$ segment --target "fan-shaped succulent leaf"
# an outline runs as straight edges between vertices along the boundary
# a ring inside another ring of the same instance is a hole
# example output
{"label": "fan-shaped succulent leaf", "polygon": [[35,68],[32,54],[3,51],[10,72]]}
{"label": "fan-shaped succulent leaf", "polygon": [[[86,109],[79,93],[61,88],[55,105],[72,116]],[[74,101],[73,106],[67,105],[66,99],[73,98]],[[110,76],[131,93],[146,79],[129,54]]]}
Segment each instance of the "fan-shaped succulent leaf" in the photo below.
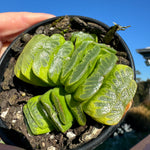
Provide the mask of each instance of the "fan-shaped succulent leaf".
{"label": "fan-shaped succulent leaf", "polygon": [[32,83],[31,82],[31,81],[26,78],[22,73],[21,71],[22,57],[24,55],[21,55],[17,61],[17,62],[14,68],[14,72],[17,77],[18,78],[25,82],[30,84],[36,85],[39,86],[37,85],[41,86],[41,84],[37,83],[34,82],[38,82],[34,80]]}
{"label": "fan-shaped succulent leaf", "polygon": [[55,55],[53,60],[50,66],[48,73],[49,80],[56,85],[60,85],[60,76],[62,69],[62,68],[65,64],[65,63],[69,62],[67,61],[71,59],[70,58],[74,50],[74,46],[72,42],[70,41],[66,41],[60,48],[57,54]]}
{"label": "fan-shaped succulent leaf", "polygon": [[38,86],[47,86],[47,85],[34,75],[32,69],[31,70],[32,63],[36,54],[37,54],[41,47],[43,42],[48,38],[47,36],[43,35],[35,35],[26,45],[22,52],[17,60],[14,71],[16,76],[22,80],[26,82],[31,83]]}
{"label": "fan-shaped succulent leaf", "polygon": [[16,64],[14,68],[14,72],[16,76],[20,79],[25,82],[30,83],[31,81],[26,78],[26,76],[25,78],[21,72],[21,66],[22,62],[23,54],[20,54],[19,58],[17,60]]}
{"label": "fan-shaped succulent leaf", "polygon": [[80,125],[84,126],[86,123],[86,116],[83,111],[82,106],[83,105],[79,102],[75,101],[71,95],[72,94],[68,94],[65,96],[66,100],[66,101],[72,113],[79,125]]}
{"label": "fan-shaped succulent leaf", "polygon": [[42,50],[43,44],[49,37],[48,37],[44,35],[35,35],[26,45],[21,54],[22,56],[23,54],[22,59],[21,68],[21,72],[27,79],[36,83],[37,81],[37,84],[40,83],[44,85],[44,82],[43,82],[38,78],[35,76],[32,70],[32,65],[35,57],[38,52]]}
{"label": "fan-shaped succulent leaf", "polygon": [[81,45],[82,42],[85,41],[89,41],[98,42],[98,39],[96,35],[94,34],[90,34],[82,32],[73,32],[71,36],[71,40],[74,44],[75,43],[76,48],[80,47],[78,46]]}
{"label": "fan-shaped succulent leaf", "polygon": [[[121,119],[126,107],[126,106],[133,97],[136,91],[136,83],[133,79],[133,72],[131,68],[127,66],[123,65],[116,65],[113,69],[109,75],[105,80],[102,86],[95,96],[86,103],[84,104],[84,108],[83,108],[86,113],[97,121],[103,123],[103,124],[112,125],[117,124],[120,120]],[[125,94],[129,95],[124,98]],[[127,75],[128,77],[128,78],[126,77]]]}
{"label": "fan-shaped succulent leaf", "polygon": [[82,42],[82,44],[76,49],[75,50],[71,57],[71,59],[63,66],[61,75],[60,80],[63,85],[65,85],[65,83],[67,80],[67,79],[73,70],[82,60],[82,59],[84,56],[87,50],[92,49],[95,44],[93,42],[89,41],[84,41],[86,42]]}
{"label": "fan-shaped succulent leaf", "polygon": [[[27,105],[24,105],[23,109],[24,115],[25,113],[26,120],[28,124],[29,128],[32,133],[32,134],[37,135],[47,133],[53,130],[54,129],[51,125],[45,128],[40,128],[34,120],[34,118],[32,117],[28,108]],[[44,119],[40,121],[44,122],[43,121]]]}
{"label": "fan-shaped succulent leaf", "polygon": [[54,88],[51,93],[51,100],[55,107],[58,115],[60,120],[62,123],[63,124],[67,124],[73,121],[73,118],[71,112],[69,110],[67,104],[66,106],[65,96],[64,98],[65,94],[65,91],[61,88]]}
{"label": "fan-shaped succulent leaf", "polygon": [[64,132],[68,130],[72,125],[72,122],[66,123],[68,124],[63,124],[59,118],[56,108],[53,104],[51,100],[51,94],[52,90],[49,90],[49,91],[42,95],[40,100],[44,108],[53,122],[54,123],[54,127],[58,130],[62,132]]}
{"label": "fan-shaped succulent leaf", "polygon": [[102,49],[108,52],[116,54],[117,52],[115,49],[105,44],[99,43],[96,44],[99,45],[101,49]]}
{"label": "fan-shaped succulent leaf", "polygon": [[112,70],[115,65],[117,60],[117,56],[111,53],[102,54],[104,53],[101,51],[102,53],[99,58],[99,60],[98,60],[94,70],[91,75],[87,78],[83,84],[78,87],[74,95],[74,98],[79,101],[84,101],[89,99],[94,96],[94,95],[100,88],[103,82],[105,76],[109,74],[108,73]]}
{"label": "fan-shaped succulent leaf", "polygon": [[40,96],[36,96],[34,97],[33,97],[28,101],[27,106],[31,116],[36,124],[42,129],[47,128],[54,129],[54,127],[52,126],[52,122],[49,117],[48,119],[46,114],[45,116],[45,113],[42,108],[42,106],[39,102]]}
{"label": "fan-shaped succulent leaf", "polygon": [[100,51],[100,48],[98,46],[94,46],[91,50],[90,48],[85,55],[80,63],[74,68],[72,72],[68,78],[66,83],[65,84],[65,90],[69,93],[73,93],[79,85],[83,83],[84,81],[89,75],[93,70],[98,59]]}
{"label": "fan-shaped succulent leaf", "polygon": [[64,44],[65,40],[63,36],[59,34],[54,34],[50,37],[45,41],[44,41],[40,51],[38,52],[34,58],[34,60],[32,66],[33,71],[35,75],[43,81],[52,86],[56,85],[53,82],[49,81],[48,74],[49,69],[53,60],[55,56],[59,51],[60,47]]}

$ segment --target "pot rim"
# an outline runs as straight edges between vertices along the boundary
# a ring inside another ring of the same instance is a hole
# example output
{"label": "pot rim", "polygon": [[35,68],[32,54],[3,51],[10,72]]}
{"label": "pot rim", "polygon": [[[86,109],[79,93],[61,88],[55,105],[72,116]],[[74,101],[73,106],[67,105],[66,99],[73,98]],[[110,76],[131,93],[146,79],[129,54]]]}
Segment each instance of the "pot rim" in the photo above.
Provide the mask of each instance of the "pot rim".
{"label": "pot rim", "polygon": [[[11,56],[11,47],[20,37],[26,33],[30,32],[38,27],[42,25],[45,25],[51,23],[61,17],[69,16],[70,17],[77,17],[84,20],[85,21],[89,21],[97,24],[103,26],[107,31],[109,28],[109,26],[102,22],[92,18],[83,16],[75,15],[66,15],[62,16],[59,16],[42,21],[30,27],[23,32],[15,38],[15,39],[9,46],[3,54],[1,58],[0,59],[0,68],[2,69],[0,73],[0,83],[2,79],[1,78],[3,75],[3,73],[8,61]],[[93,149],[97,147],[105,141],[120,125],[123,122],[124,118],[116,125],[111,126],[107,126],[105,127],[97,138],[93,139],[86,143],[81,146],[78,147],[73,150],[89,150]],[[115,35],[119,40],[121,44],[124,48],[126,51],[128,55],[128,60],[129,58],[131,65],[132,70],[133,68],[134,74],[134,78],[136,78],[135,75],[135,67],[133,58],[131,53],[126,43],[125,42],[118,33],[115,33]],[[13,145],[17,146],[19,145],[14,144],[13,141],[9,141],[9,139],[6,144],[8,144],[12,145],[13,142]],[[5,126],[1,126],[1,118],[0,120],[0,128],[4,127]],[[1,136],[7,138],[9,137],[6,135]],[[0,132],[0,133],[0,137],[2,133],[3,134],[5,133]],[[0,90],[1,92],[1,88]],[[3,122],[2,123],[3,125]]]}

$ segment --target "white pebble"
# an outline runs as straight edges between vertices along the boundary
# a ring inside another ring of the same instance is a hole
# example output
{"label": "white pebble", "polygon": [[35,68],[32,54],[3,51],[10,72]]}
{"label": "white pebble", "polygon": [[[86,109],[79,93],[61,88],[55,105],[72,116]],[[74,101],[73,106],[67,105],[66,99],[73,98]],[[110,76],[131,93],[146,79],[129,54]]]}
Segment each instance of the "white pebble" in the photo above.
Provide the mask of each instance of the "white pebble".
{"label": "white pebble", "polygon": [[25,92],[21,92],[21,96],[24,97],[26,96],[26,93]]}
{"label": "white pebble", "polygon": [[55,150],[57,149],[53,146],[51,146],[46,149],[48,150]]}
{"label": "white pebble", "polygon": [[72,132],[67,132],[66,136],[70,139],[72,139],[76,137],[76,135]]}
{"label": "white pebble", "polygon": [[114,136],[118,136],[118,133],[116,132],[114,132]]}
{"label": "white pebble", "polygon": [[18,111],[16,114],[16,118],[20,120],[22,116],[21,111]]}
{"label": "white pebble", "polygon": [[52,27],[51,26],[50,30],[54,30],[56,28]]}
{"label": "white pebble", "polygon": [[13,121],[12,119],[12,123],[15,124],[16,122],[15,118]]}
{"label": "white pebble", "polygon": [[3,111],[0,116],[3,118],[5,118],[9,110],[9,108],[7,108],[6,111]]}
{"label": "white pebble", "polygon": [[45,147],[45,143],[43,141],[42,143],[42,147]]}
{"label": "white pebble", "polygon": [[54,139],[54,135],[51,135],[50,138],[51,140]]}

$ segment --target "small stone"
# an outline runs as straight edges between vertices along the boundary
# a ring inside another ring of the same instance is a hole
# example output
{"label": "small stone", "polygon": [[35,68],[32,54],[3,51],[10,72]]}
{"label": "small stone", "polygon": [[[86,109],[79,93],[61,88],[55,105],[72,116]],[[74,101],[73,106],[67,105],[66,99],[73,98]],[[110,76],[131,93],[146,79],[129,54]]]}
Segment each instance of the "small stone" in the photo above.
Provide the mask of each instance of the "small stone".
{"label": "small stone", "polygon": [[90,22],[86,23],[88,24],[88,30],[92,30],[91,31],[99,34],[103,34],[107,32],[106,31],[104,28],[97,24]]}
{"label": "small stone", "polygon": [[45,27],[43,26],[41,26],[37,28],[36,33],[39,34],[43,34]]}
{"label": "small stone", "polygon": [[33,36],[27,33],[23,35],[22,40],[23,41],[27,43],[32,37]]}
{"label": "small stone", "polygon": [[68,29],[69,24],[70,26],[70,20],[69,22],[70,18],[67,16],[66,16],[59,22],[57,22],[56,27],[56,28],[61,29]]}
{"label": "small stone", "polygon": [[72,24],[73,24],[80,27],[86,27],[87,26],[86,22],[85,22],[79,18],[77,17],[73,17],[72,20]]}
{"label": "small stone", "polygon": [[129,60],[128,60],[121,56],[118,56],[118,62],[116,63],[127,65],[129,66],[130,64]]}
{"label": "small stone", "polygon": [[42,147],[45,147],[45,143],[43,141],[42,143]]}
{"label": "small stone", "polygon": [[13,94],[12,95],[9,99],[9,104],[12,105],[16,104],[16,100],[18,97],[15,93]]}
{"label": "small stone", "polygon": [[15,42],[14,44],[13,42],[11,47],[13,51],[17,52],[21,52],[22,50],[23,43],[21,42],[21,38],[22,37],[18,38]]}
{"label": "small stone", "polygon": [[22,117],[21,111],[18,111],[16,114],[16,119],[20,120]]}
{"label": "small stone", "polygon": [[67,132],[66,136],[70,139],[73,139],[77,136],[72,132]]}
{"label": "small stone", "polygon": [[85,142],[87,142],[94,138],[95,138],[101,133],[104,128],[104,126],[97,124],[95,126],[91,126],[88,132],[85,132],[79,140]]}
{"label": "small stone", "polygon": [[26,93],[24,92],[20,92],[22,97],[25,97],[26,95]]}
{"label": "small stone", "polygon": [[51,31],[55,29],[54,27],[50,27],[50,29]]}
{"label": "small stone", "polygon": [[116,132],[114,132],[114,136],[118,136],[118,133]]}
{"label": "small stone", "polygon": [[15,118],[13,121],[12,119],[12,124],[15,124],[16,122]]}
{"label": "small stone", "polygon": [[125,58],[127,58],[127,53],[122,51],[117,51],[117,55],[116,53],[117,56],[121,56]]}
{"label": "small stone", "polygon": [[51,135],[50,138],[51,140],[54,139],[54,135]]}
{"label": "small stone", "polygon": [[51,146],[46,149],[48,150],[55,150],[57,149],[53,146]]}
{"label": "small stone", "polygon": [[9,108],[7,108],[6,111],[3,111],[0,116],[3,118],[5,118],[9,110]]}

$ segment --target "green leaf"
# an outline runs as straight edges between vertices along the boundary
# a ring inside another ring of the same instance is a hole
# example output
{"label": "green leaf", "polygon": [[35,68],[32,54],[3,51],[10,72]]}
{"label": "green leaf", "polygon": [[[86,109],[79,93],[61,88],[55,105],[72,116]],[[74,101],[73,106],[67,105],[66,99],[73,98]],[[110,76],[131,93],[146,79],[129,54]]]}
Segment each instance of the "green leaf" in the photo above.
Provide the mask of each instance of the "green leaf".
{"label": "green leaf", "polygon": [[89,41],[98,42],[98,39],[96,35],[94,34],[90,34],[82,32],[73,32],[71,35],[71,40],[74,44],[75,43],[76,48],[80,47],[78,46],[81,45],[82,42],[85,41]]}
{"label": "green leaf", "polygon": [[53,60],[50,66],[48,73],[49,80],[56,85],[60,85],[60,76],[63,66],[68,62],[66,61],[70,60],[70,58],[74,50],[74,46],[72,42],[70,41],[66,41],[60,48],[57,54],[55,55]]}
{"label": "green leaf", "polygon": [[32,116],[33,119],[36,123],[41,129],[48,128],[50,128],[50,130],[54,129],[53,124],[52,126],[52,122],[49,117],[48,119],[47,116],[44,112],[40,103],[39,100],[41,96],[34,96],[36,97],[32,97],[29,101],[28,99],[27,106],[29,111],[31,116]]}
{"label": "green leaf", "polygon": [[118,52],[113,48],[108,45],[101,43],[97,43],[97,45],[99,45],[101,49],[103,49],[105,51],[115,54]]}
{"label": "green leaf", "polygon": [[18,59],[22,59],[21,64],[18,66],[20,66],[20,70],[24,77],[25,76],[30,82],[31,80],[31,84],[33,83],[35,85],[44,86],[48,86],[47,84],[43,82],[38,78],[35,76],[31,68],[32,68],[32,64],[36,55],[42,48],[43,43],[49,38],[50,37],[48,37],[44,35],[35,35],[26,45],[24,48],[22,53],[21,54]]}
{"label": "green leaf", "polygon": [[64,83],[68,80],[67,79],[70,75],[73,70],[78,64],[81,60],[82,62],[82,59],[84,56],[87,50],[92,48],[95,44],[93,42],[89,41],[84,41],[86,42],[82,42],[82,44],[76,49],[75,50],[72,55],[70,59],[71,60],[68,60],[66,64],[62,67],[62,72],[60,78],[60,82],[64,85],[66,84]]}
{"label": "green leaf", "polygon": [[[37,41],[46,36],[42,35],[37,35],[33,37],[28,43],[25,47],[17,60],[14,70],[15,75],[20,79],[28,83],[39,86],[47,86],[47,84],[46,84],[41,81],[35,76],[34,75],[31,69],[29,74],[30,78],[23,74],[22,71],[22,67],[24,63],[27,68],[27,63],[29,62],[23,62],[24,58],[26,58],[26,55],[28,59],[28,54],[31,49],[34,49],[34,45],[35,45]],[[33,44],[33,45],[31,44],[32,42]],[[44,39],[45,41],[45,38]]]}
{"label": "green leaf", "polygon": [[89,49],[88,50],[84,57],[83,57],[81,62],[75,67],[70,75],[67,80],[65,84],[65,90],[69,93],[73,93],[79,85],[81,85],[93,70],[97,61],[98,57],[99,57],[100,49],[99,47],[95,45],[93,48]]}
{"label": "green leaf", "polygon": [[[114,125],[118,123],[121,119],[125,110],[126,106],[132,99],[136,91],[137,86],[135,81],[133,79],[133,70],[129,67],[125,65],[116,65],[112,70],[105,80],[102,86],[95,96],[91,99],[86,102],[83,107],[84,111],[90,116],[98,122],[109,125]],[[127,94],[129,96],[124,96]]]}
{"label": "green leaf", "polygon": [[55,107],[55,111],[56,111],[58,115],[60,120],[63,124],[67,124],[73,121],[73,119],[72,115],[69,110],[67,104],[66,106],[65,96],[64,98],[65,94],[65,91],[61,88],[54,88],[51,93],[51,100],[53,103]]}
{"label": "green leaf", "polygon": [[36,135],[48,133],[49,132],[53,130],[48,127],[46,128],[40,128],[36,123],[32,117],[27,106],[28,105],[24,105],[23,110],[25,116],[29,127],[32,133],[32,134]]}
{"label": "green leaf", "polygon": [[82,104],[74,100],[72,96],[70,95],[72,94],[68,94],[65,96],[66,100],[66,101],[73,115],[76,119],[76,120],[80,126],[81,124],[83,127],[86,123],[86,116],[83,111],[82,106]]}
{"label": "green leaf", "polygon": [[56,129],[62,132],[66,132],[72,125],[72,122],[68,122],[70,123],[64,125],[59,118],[57,111],[56,110],[55,112],[56,108],[52,102],[51,99],[51,94],[52,90],[49,90],[49,91],[42,95],[40,100],[44,108],[53,122],[54,124],[55,129]]}
{"label": "green leaf", "polygon": [[51,64],[55,56],[59,51],[60,47],[64,44],[65,40],[63,36],[59,34],[54,34],[50,37],[45,41],[44,41],[41,49],[36,55],[34,58],[33,62],[32,67],[34,73],[37,77],[51,86],[52,86],[56,85],[51,81],[49,79],[48,75],[49,69],[51,66]]}
{"label": "green leaf", "polygon": [[103,54],[103,52],[102,51],[102,55],[100,51],[100,56],[99,60],[98,60],[94,70],[91,75],[87,78],[83,84],[78,87],[74,94],[74,98],[79,101],[83,101],[88,100],[93,97],[96,92],[97,94],[97,92],[100,88],[103,83],[103,81],[105,77],[114,67],[116,63],[117,59],[117,58],[114,54],[110,53]]}
{"label": "green leaf", "polygon": [[[30,83],[31,85],[31,81],[26,78],[22,73],[21,71],[22,57],[24,55],[20,55],[20,56],[17,60],[17,62],[14,68],[14,73],[16,76],[18,78],[27,83]],[[34,83],[34,80],[32,84],[37,85],[38,85],[38,83]]]}

